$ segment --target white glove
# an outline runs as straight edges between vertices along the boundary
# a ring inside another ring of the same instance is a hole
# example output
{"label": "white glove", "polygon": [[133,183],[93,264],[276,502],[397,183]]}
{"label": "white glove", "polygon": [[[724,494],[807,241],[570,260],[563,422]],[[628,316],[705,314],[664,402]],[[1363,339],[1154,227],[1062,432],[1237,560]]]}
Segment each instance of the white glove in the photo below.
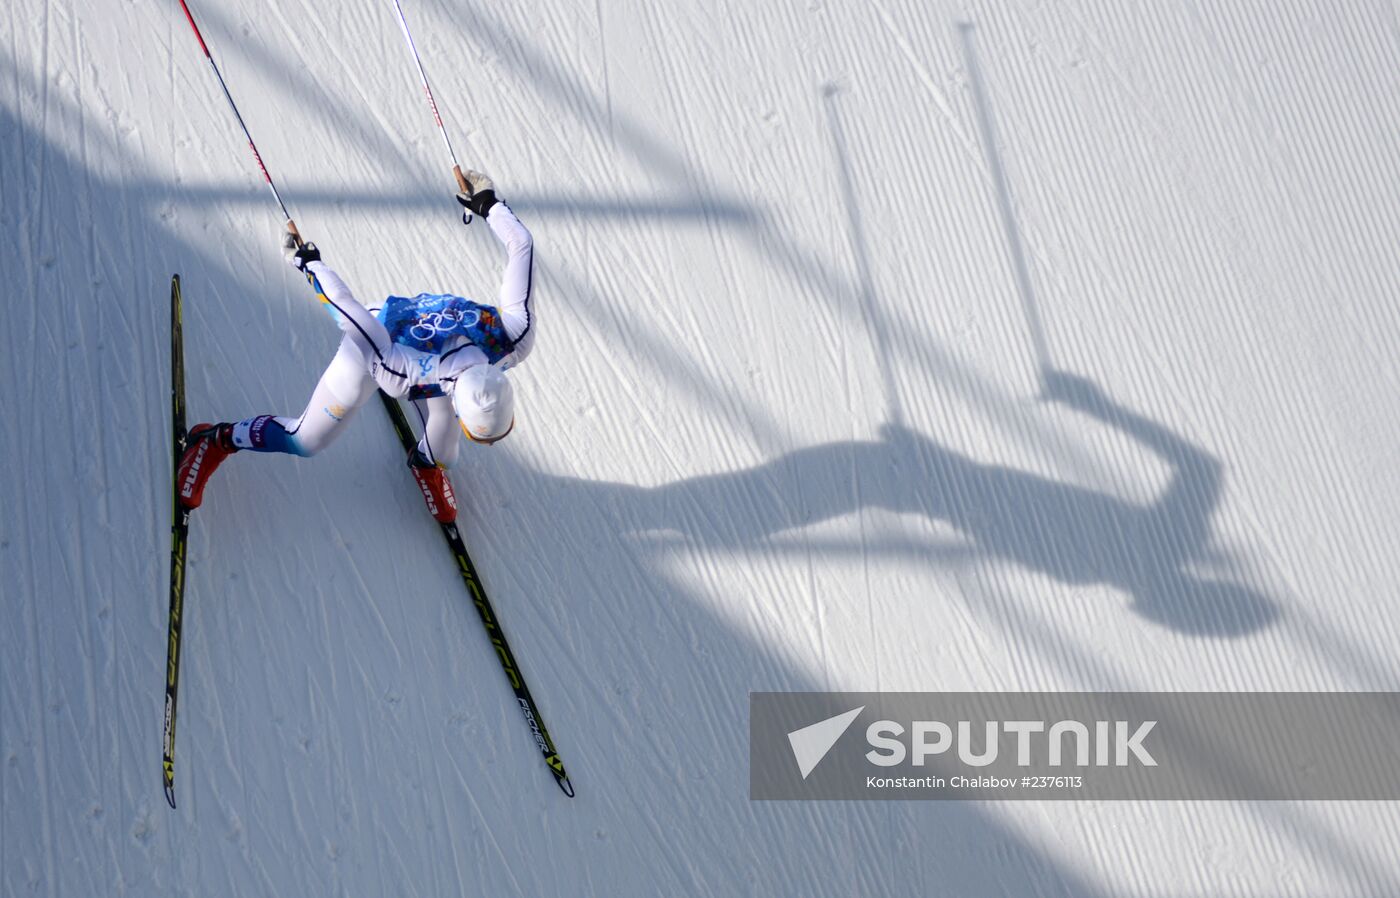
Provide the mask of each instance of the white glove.
{"label": "white glove", "polygon": [[456,194],[456,199],[465,209],[486,219],[491,207],[498,201],[495,192],[495,185],[491,178],[483,173],[468,169],[463,175],[469,186],[469,192],[460,192]]}
{"label": "white glove", "polygon": [[321,258],[319,250],[314,243],[298,244],[297,237],[289,231],[284,231],[282,237],[282,246],[285,257],[290,264],[299,271],[305,271],[306,265]]}

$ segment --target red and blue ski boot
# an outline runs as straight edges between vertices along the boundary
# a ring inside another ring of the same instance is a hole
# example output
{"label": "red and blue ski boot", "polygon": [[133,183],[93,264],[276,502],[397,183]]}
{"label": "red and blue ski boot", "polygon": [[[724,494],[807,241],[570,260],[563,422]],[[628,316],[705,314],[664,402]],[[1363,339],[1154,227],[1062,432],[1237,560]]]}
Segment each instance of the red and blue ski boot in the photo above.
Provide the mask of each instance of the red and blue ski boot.
{"label": "red and blue ski boot", "polygon": [[228,455],[239,450],[232,443],[232,425],[227,423],[215,424],[201,423],[190,429],[187,439],[187,446],[176,473],[176,481],[179,486],[179,500],[182,506],[188,509],[198,508],[202,502],[202,492],[209,478]]}
{"label": "red and blue ski boot", "polygon": [[419,487],[429,511],[438,522],[445,524],[453,524],[457,515],[457,506],[453,489],[444,469],[427,459],[417,447],[408,456],[408,465]]}

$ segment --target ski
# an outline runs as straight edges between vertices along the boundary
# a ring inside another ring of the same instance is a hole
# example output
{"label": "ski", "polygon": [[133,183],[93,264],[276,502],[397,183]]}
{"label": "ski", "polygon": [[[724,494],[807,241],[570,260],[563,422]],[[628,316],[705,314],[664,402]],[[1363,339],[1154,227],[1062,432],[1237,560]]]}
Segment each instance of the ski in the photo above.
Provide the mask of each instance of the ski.
{"label": "ski", "polygon": [[[564,794],[572,798],[575,792],[536,703],[528,689],[473,563],[470,558],[456,523],[439,523],[445,539],[454,557],[460,574],[514,692],[518,704],[547,765]],[[412,452],[417,442],[404,412],[397,400],[380,390],[379,394],[406,454]]]}
{"label": "ski", "polygon": [[170,594],[167,643],[168,647],[163,734],[163,779],[166,798],[172,809],[176,806],[174,794],[174,756],[182,610],[187,539],[190,511],[181,505],[176,477],[187,440],[185,402],[180,278],[177,273],[171,280],[171,326],[172,372],[171,390],[173,447]]}

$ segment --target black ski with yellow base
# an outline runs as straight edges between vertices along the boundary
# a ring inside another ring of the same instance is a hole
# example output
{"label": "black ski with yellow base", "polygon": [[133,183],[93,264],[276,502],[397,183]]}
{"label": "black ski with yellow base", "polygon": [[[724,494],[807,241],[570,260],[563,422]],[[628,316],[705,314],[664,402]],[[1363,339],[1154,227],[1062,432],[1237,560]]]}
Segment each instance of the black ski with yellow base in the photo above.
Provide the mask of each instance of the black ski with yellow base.
{"label": "black ski with yellow base", "polygon": [[[456,523],[440,523],[444,537],[453,555],[464,583],[479,613],[483,625],[514,692],[516,700],[531,731],[535,742],[561,790],[572,799],[575,792],[537,706],[525,682],[475,568],[469,556]],[[399,402],[380,390],[379,395],[406,453],[413,451],[417,441]]]}
{"label": "black ski with yellow base", "polygon": [[173,445],[171,555],[166,680],[163,737],[163,786],[168,803],[174,809],[174,754],[185,564],[190,512],[180,501],[177,473],[187,442],[184,377],[180,278],[177,273],[171,280],[171,321],[172,377],[171,388]]}

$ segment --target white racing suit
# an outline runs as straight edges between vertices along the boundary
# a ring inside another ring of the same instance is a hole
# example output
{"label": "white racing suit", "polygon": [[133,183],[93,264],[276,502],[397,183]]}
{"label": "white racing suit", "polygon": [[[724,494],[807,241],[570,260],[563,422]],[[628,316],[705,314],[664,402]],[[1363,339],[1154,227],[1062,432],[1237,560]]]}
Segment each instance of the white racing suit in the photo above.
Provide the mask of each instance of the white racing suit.
{"label": "white racing suit", "polygon": [[[373,310],[361,304],[337,273],[319,260],[305,266],[319,297],[344,333],[339,349],[322,376],[300,418],[261,415],[235,423],[232,442],[240,449],[311,456],[333,443],[357,410],[380,388],[395,398],[424,392],[441,394],[413,400],[424,434],[418,449],[429,460],[449,467],[456,461],[459,444],[452,392],[458,375],[474,365],[490,364],[487,354],[461,336],[455,336],[435,354],[394,342]],[[507,260],[495,310],[513,345],[508,354],[494,362],[501,369],[513,367],[528,355],[534,342],[534,312],[531,302],[533,266],[532,236],[505,203],[498,201],[490,210],[486,222],[507,250]]]}

